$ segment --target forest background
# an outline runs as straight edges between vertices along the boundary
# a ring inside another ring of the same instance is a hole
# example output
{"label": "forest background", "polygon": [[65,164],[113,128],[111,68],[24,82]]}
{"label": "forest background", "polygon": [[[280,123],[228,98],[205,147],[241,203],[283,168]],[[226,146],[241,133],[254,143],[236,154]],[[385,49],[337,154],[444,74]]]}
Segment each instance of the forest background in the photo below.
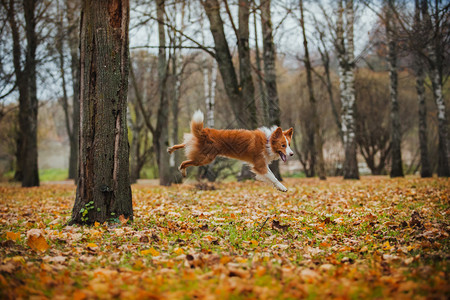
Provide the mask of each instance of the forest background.
{"label": "forest background", "polygon": [[[294,127],[293,148],[296,154],[287,164],[281,164],[281,175],[302,177],[343,175],[347,178],[358,178],[360,174],[390,174],[396,176],[418,173],[425,177],[435,173],[448,177],[448,142],[447,127],[449,83],[449,4],[445,1],[277,1],[247,2],[246,11],[234,1],[130,1],[130,70],[128,94],[128,118],[131,180],[160,178],[160,184],[167,185],[182,180],[175,168],[183,158],[182,152],[170,158],[165,152],[166,145],[178,143],[189,130],[189,121],[196,108],[206,113],[206,126],[218,128],[256,128],[260,126],[280,125],[284,128]],[[78,81],[80,1],[37,1],[33,3],[34,14],[27,13],[27,5],[4,0],[1,8],[0,129],[0,175],[3,180],[23,179],[23,169],[30,170],[35,165],[42,181],[73,179],[77,177],[79,94]],[[242,176],[239,163],[220,158],[213,166],[193,170],[189,177],[206,178],[211,181]],[[21,80],[28,76],[37,78],[36,85],[30,92],[29,109],[19,106]],[[36,155],[24,155],[28,161],[21,157],[20,144],[35,130]],[[26,129],[23,120],[28,111],[37,118],[35,129]],[[217,29],[223,30],[225,39],[218,38]],[[218,16],[224,24],[210,22]],[[232,60],[221,59],[228,52]],[[34,26],[29,25],[27,18],[33,18]],[[29,157],[35,157],[38,162],[30,162]],[[33,178],[31,185],[40,182]]]}

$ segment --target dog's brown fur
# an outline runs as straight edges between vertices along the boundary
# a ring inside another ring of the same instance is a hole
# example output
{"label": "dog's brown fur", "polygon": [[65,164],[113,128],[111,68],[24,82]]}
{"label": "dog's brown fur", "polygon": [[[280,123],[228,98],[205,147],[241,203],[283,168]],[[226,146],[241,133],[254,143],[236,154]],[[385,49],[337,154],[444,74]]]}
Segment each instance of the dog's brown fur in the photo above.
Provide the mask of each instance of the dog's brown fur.
{"label": "dog's brown fur", "polygon": [[287,155],[286,150],[290,143],[293,132],[293,127],[283,132],[279,126],[273,133],[268,141],[266,134],[261,130],[220,130],[209,128],[203,128],[203,118],[194,116],[191,125],[191,133],[186,135],[183,144],[175,145],[166,149],[170,154],[179,149],[184,148],[188,160],[182,162],[178,169],[186,176],[186,168],[192,166],[201,166],[211,163],[218,156],[223,156],[240,160],[247,162],[252,165],[252,170],[258,174],[263,175],[268,173],[268,163],[273,160],[279,158],[278,155],[285,160]]}

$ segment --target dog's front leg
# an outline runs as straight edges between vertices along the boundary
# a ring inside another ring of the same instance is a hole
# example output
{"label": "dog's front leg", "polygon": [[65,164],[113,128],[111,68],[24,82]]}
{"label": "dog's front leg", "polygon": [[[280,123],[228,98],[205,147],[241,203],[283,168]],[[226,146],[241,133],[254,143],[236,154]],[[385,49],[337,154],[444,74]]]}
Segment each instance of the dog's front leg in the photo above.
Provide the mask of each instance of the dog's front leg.
{"label": "dog's front leg", "polygon": [[263,181],[270,182],[279,190],[286,193],[287,189],[284,185],[280,183],[273,173],[271,171],[269,167],[267,165],[267,173],[263,174],[257,174],[256,179]]}

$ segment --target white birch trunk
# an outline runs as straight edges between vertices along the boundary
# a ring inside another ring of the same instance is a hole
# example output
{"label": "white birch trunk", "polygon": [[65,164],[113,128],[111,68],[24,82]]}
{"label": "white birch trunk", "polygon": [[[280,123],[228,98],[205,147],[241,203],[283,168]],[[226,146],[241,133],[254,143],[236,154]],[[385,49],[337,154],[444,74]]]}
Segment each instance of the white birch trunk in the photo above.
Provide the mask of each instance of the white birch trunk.
{"label": "white birch trunk", "polygon": [[[353,1],[348,0],[344,9],[341,1],[339,1],[338,8],[337,33],[336,46],[338,55],[339,67],[340,89],[340,95],[342,110],[342,129],[345,153],[345,159],[343,169],[344,179],[359,179],[359,175],[356,154],[355,125],[355,100],[354,77],[354,45],[353,24],[354,20]],[[347,45],[345,44],[344,35],[343,14],[345,10]]]}

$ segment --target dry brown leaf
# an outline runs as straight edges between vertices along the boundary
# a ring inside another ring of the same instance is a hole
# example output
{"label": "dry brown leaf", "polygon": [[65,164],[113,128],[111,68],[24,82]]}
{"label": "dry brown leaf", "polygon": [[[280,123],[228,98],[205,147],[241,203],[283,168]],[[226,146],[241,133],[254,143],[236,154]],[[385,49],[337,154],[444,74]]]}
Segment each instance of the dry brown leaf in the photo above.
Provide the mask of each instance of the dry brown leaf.
{"label": "dry brown leaf", "polygon": [[43,235],[43,231],[39,229],[32,229],[27,232],[27,245],[32,249],[36,251],[43,252],[44,252],[50,247],[46,241]]}

